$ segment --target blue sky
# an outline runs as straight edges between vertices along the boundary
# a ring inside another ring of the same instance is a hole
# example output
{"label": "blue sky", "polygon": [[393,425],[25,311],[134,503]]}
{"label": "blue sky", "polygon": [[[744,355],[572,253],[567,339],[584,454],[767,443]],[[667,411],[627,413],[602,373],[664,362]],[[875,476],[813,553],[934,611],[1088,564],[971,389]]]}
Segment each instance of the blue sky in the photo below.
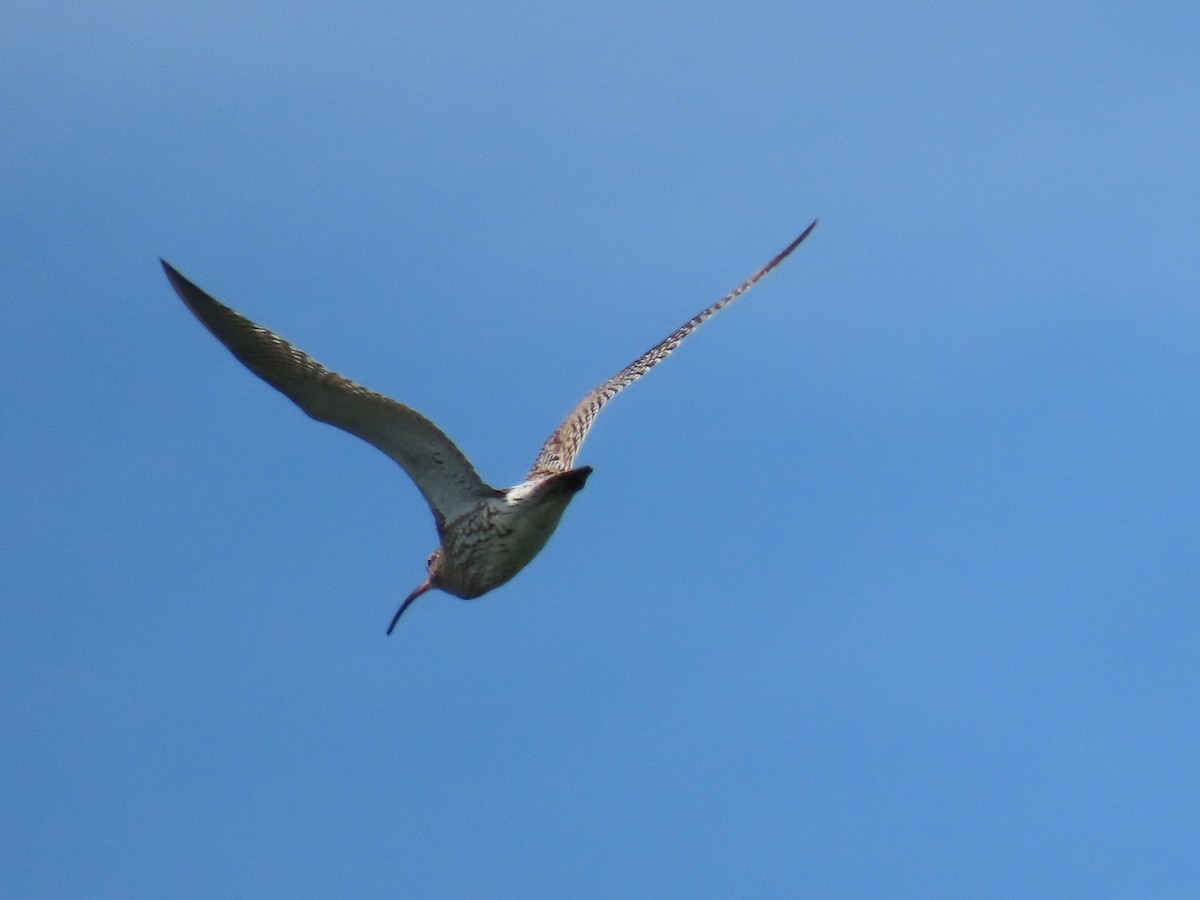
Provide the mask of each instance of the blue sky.
{"label": "blue sky", "polygon": [[[11,896],[564,897],[1195,897],[1200,890],[1200,656],[1200,268],[1200,12],[1194,3],[1035,3],[89,4],[16,1],[0,12],[0,336],[6,424],[0,432],[0,717],[0,879]],[[606,409],[579,459],[596,469],[545,552],[509,585],[472,604],[431,593],[385,638],[384,627],[436,544],[431,518],[404,474],[373,448],[308,419],[235,363],[174,298],[157,258],[345,374],[427,412],[496,485],[518,481],[550,430],[583,393],[747,275],[819,215],[820,227],[787,264]]]}

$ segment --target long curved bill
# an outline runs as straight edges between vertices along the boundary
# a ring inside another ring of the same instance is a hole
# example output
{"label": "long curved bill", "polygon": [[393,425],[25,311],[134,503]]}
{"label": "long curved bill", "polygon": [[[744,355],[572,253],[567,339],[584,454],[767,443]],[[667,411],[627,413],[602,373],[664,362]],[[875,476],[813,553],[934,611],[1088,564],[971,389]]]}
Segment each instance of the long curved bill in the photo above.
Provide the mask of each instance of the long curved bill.
{"label": "long curved bill", "polygon": [[387,635],[391,635],[400,617],[415,599],[432,588],[431,580],[427,578],[426,580],[407,596],[398,609],[391,621],[387,629]]}

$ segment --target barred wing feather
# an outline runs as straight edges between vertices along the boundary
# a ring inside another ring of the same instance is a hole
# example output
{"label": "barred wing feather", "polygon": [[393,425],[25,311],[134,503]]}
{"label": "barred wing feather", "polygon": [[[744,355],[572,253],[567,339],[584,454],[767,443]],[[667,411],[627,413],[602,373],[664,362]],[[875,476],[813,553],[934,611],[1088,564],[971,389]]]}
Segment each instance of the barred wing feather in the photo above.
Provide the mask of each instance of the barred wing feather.
{"label": "barred wing feather", "polygon": [[440,536],[445,524],[465,512],[480,498],[500,494],[484,483],[463,453],[436,425],[414,410],[331,371],[273,332],[261,327],[208,295],[164,261],[163,267],[176,292],[201,323],[253,373],[283,393],[312,418],[333,425],[368,442],[390,457],[413,479],[434,514]]}
{"label": "barred wing feather", "polygon": [[672,353],[686,338],[709,318],[747,291],[779,264],[806,239],[818,223],[814,220],[800,235],[757,272],[728,294],[699,313],[658,344],[585,396],[545,442],[527,478],[563,472],[570,469],[595,419],[606,403]]}

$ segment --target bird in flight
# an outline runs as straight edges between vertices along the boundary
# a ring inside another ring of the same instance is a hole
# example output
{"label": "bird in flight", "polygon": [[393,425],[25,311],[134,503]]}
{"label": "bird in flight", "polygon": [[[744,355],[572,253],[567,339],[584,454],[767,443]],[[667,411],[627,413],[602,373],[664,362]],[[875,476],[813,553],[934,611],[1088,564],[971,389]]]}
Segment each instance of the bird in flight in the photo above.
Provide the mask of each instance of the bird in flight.
{"label": "bird in flight", "polygon": [[328,369],[274,333],[258,325],[211,297],[162,260],[163,268],[175,291],[200,322],[249,370],[288,397],[313,419],[331,424],[371,444],[395,461],[413,480],[433,512],[440,545],[427,559],[427,577],[403,600],[386,631],[390,636],[404,610],[419,596],[434,588],[463,599],[474,599],[509,581],[539,553],[555,530],[567,505],[593,472],[591,466],[574,467],[575,459],[598,413],[608,401],[672,353],[700,324],[751,288],[802,243],[817,225],[815,219],[801,234],[757,272],[585,396],[545,442],[523,482],[502,490],[486,485],[461,450],[435,424],[410,407],[368,389]]}

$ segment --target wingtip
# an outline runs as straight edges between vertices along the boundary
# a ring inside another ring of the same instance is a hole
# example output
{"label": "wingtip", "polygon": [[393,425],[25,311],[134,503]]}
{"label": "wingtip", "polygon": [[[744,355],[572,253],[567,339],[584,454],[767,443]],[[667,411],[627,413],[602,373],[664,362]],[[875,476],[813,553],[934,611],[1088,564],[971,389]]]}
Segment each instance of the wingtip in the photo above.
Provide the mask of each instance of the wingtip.
{"label": "wingtip", "polygon": [[189,307],[195,310],[195,304],[201,300],[209,300],[213,299],[183,275],[173,266],[165,260],[160,258],[160,262],[167,278],[174,290]]}
{"label": "wingtip", "polygon": [[176,268],[160,256],[159,261],[167,278],[176,285],[182,281],[186,281]]}
{"label": "wingtip", "polygon": [[734,297],[756,283],[784,260],[805,241],[818,224],[818,219],[814,218],[812,222],[790,243],[769,262],[738,289],[734,293]]}

